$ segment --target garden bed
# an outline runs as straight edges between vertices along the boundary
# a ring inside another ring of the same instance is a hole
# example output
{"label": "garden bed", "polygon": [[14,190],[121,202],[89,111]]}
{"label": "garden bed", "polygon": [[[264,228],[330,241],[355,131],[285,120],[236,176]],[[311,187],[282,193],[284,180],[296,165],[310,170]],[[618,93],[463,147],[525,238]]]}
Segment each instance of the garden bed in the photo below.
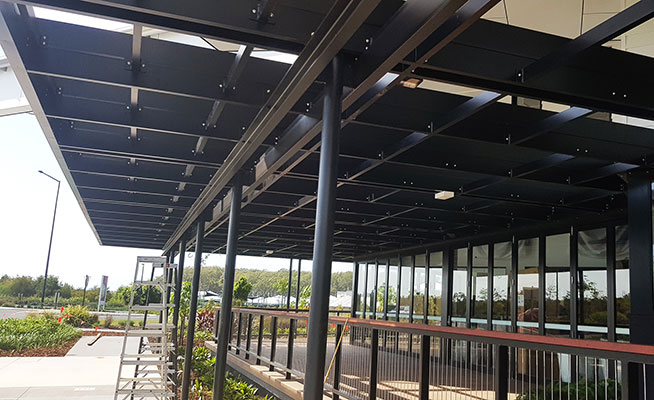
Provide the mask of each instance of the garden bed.
{"label": "garden bed", "polygon": [[60,357],[65,356],[68,352],[79,340],[79,337],[68,341],[57,347],[43,347],[24,349],[19,351],[13,350],[0,350],[0,357]]}

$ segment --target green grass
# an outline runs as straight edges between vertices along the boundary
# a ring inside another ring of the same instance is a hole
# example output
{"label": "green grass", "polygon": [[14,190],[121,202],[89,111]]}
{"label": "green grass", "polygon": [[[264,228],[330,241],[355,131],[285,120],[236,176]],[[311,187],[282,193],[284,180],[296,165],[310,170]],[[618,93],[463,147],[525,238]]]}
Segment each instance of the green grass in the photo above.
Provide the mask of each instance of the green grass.
{"label": "green grass", "polygon": [[14,319],[8,319],[0,320],[0,350],[15,351],[21,351],[26,349],[41,348],[52,348],[60,346],[73,339],[81,337],[81,332],[69,325],[63,324],[51,319],[42,317],[22,320]]}

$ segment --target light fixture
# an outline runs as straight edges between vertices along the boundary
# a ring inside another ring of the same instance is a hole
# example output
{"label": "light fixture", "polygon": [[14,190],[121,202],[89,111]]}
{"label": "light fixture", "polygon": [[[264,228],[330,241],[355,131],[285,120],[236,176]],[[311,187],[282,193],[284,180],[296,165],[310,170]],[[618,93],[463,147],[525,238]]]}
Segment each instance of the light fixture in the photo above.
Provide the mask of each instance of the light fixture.
{"label": "light fixture", "polygon": [[418,87],[422,82],[424,80],[417,78],[409,78],[407,79],[402,81],[401,83],[403,87],[414,89]]}
{"label": "light fixture", "polygon": [[440,191],[435,193],[434,198],[438,200],[446,200],[450,199],[454,197],[454,192],[450,191]]}
{"label": "light fixture", "polygon": [[272,250],[266,250],[266,254],[269,255],[273,254],[275,252]]}

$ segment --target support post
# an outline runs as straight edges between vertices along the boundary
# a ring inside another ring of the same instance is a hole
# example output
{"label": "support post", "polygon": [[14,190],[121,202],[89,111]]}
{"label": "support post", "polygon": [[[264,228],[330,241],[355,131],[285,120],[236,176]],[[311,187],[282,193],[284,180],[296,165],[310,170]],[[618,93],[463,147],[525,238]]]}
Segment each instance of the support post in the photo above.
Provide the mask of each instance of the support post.
{"label": "support post", "polygon": [[219,322],[218,338],[214,376],[213,399],[216,400],[223,399],[224,391],[228,342],[230,333],[232,302],[234,287],[235,266],[237,249],[237,244],[240,221],[240,215],[242,196],[242,173],[238,172],[234,178],[232,188],[232,198],[229,221],[225,269],[223,289],[223,296],[221,304],[221,318]]}
{"label": "support post", "polygon": [[189,318],[187,330],[187,337],[185,349],[185,355],[183,376],[182,389],[182,400],[188,400],[189,396],[190,382],[190,377],[192,358],[192,350],[194,338],[195,324],[197,309],[197,302],[200,278],[204,232],[205,227],[204,216],[202,216],[197,220],[196,227],[196,239],[195,246],[194,269],[191,290],[191,296],[189,308]]}
{"label": "support post", "polygon": [[276,352],[277,339],[278,327],[278,317],[274,316],[273,315],[271,323],[271,341],[270,360],[269,371],[275,371],[273,364],[275,360]]}
{"label": "support post", "polygon": [[494,380],[495,396],[496,400],[508,400],[508,389],[509,367],[508,347],[501,345],[494,345],[495,349],[494,366],[493,376]]}
{"label": "support post", "polygon": [[[334,390],[339,390],[340,382],[341,358],[342,350],[342,346],[338,346],[336,350],[335,362],[334,367],[334,371],[333,386]],[[340,337],[344,334],[344,325],[336,324],[336,340],[338,341]],[[335,400],[339,400],[339,395],[333,392],[332,398]]]}
{"label": "support post", "polygon": [[261,359],[263,339],[264,329],[264,316],[260,314],[259,319],[259,327],[258,331],[257,348],[257,352],[256,365],[260,365],[261,363]]}
{"label": "support post", "polygon": [[[654,280],[653,261],[652,192],[652,175],[644,173],[633,173],[628,176],[628,227],[630,264],[629,268],[630,280],[631,312],[630,323],[630,343],[650,345],[654,343],[654,338],[651,333],[651,328],[654,323]],[[648,364],[645,368],[645,377],[641,370],[641,366],[629,364],[629,398],[645,399],[644,392],[649,397],[654,391],[654,379],[646,379],[646,376],[654,376],[654,368]],[[630,387],[634,384],[638,387]]]}
{"label": "support post", "polygon": [[350,317],[355,318],[357,310],[358,302],[358,278],[359,272],[358,268],[358,264],[355,260],[353,263],[353,273],[352,296],[352,300],[351,304]]}
{"label": "support post", "polygon": [[300,287],[301,279],[301,259],[298,259],[298,270],[297,277],[296,296],[296,300],[295,309],[297,313],[299,310]]}
{"label": "support post", "polygon": [[426,335],[422,335],[421,340],[420,353],[419,388],[419,400],[429,400],[429,377],[430,355],[430,336]]}
{"label": "support post", "polygon": [[294,340],[295,332],[296,320],[290,317],[289,324],[289,332],[287,350],[287,355],[286,366],[287,370],[285,375],[286,379],[291,379],[291,375],[290,371],[293,366],[292,362],[293,358],[293,354]]}
{"label": "support post", "polygon": [[293,258],[290,258],[289,267],[288,283],[287,298],[287,311],[290,311],[290,309],[291,299],[290,301],[291,296],[292,276],[292,272]]}
{"label": "support post", "polygon": [[249,359],[250,355],[249,354],[251,346],[252,329],[253,315],[250,313],[248,313],[247,326],[246,348],[245,360]]}
{"label": "support post", "polygon": [[304,394],[304,400],[323,400],[323,385],[328,327],[330,289],[336,189],[338,166],[339,138],[340,133],[343,81],[341,60],[337,57],[332,61],[326,85],[323,109],[323,121],[321,137],[320,158],[313,256],[314,261],[312,277],[312,289],[310,302],[306,368]]}
{"label": "support post", "polygon": [[377,399],[377,388],[378,378],[377,374],[378,368],[378,348],[379,350],[378,341],[379,332],[377,329],[373,329],[372,332],[370,353],[371,357],[370,364],[370,374],[369,394],[368,399]]}

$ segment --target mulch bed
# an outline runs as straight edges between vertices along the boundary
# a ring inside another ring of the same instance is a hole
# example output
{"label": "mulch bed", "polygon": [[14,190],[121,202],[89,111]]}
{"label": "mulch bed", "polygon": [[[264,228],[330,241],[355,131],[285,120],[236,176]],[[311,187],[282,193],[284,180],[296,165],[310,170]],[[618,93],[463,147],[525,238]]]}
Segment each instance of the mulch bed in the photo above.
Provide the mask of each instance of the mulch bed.
{"label": "mulch bed", "polygon": [[60,357],[65,356],[68,351],[72,348],[79,339],[73,339],[56,348],[41,348],[27,349],[20,351],[16,351],[0,350],[0,357]]}
{"label": "mulch bed", "polygon": [[[73,339],[56,348],[46,348],[48,347],[41,348],[27,349],[19,351],[0,350],[0,357],[60,357],[65,356],[72,347],[76,344],[79,339]],[[115,332],[101,332],[103,336],[124,336],[124,331],[117,331]],[[82,336],[95,336],[98,334],[94,331],[82,331]]]}

